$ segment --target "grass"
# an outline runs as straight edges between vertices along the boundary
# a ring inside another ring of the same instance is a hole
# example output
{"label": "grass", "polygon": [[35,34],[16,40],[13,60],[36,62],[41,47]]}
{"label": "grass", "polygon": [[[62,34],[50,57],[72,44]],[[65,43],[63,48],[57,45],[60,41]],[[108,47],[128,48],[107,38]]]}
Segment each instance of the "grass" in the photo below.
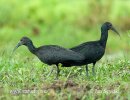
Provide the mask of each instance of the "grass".
{"label": "grass", "polygon": [[39,62],[39,60],[34,57],[33,58],[29,57],[25,57],[24,56],[22,60],[15,60],[21,58],[17,54],[14,58],[10,60],[5,57],[1,58],[0,61],[1,62],[0,67],[0,81],[0,99],[31,99],[51,99],[52,97],[57,100],[64,99],[83,99],[81,100],[90,99],[90,100],[97,99],[118,99],[116,100],[122,99],[122,100],[126,99],[130,99],[130,77],[130,63],[128,59],[118,58],[118,60],[116,60],[109,62],[100,61],[96,66],[96,75],[94,78],[92,75],[91,68],[91,64],[89,68],[90,72],[89,73],[90,77],[88,79],[86,76],[84,67],[72,67],[68,69],[69,68],[64,68],[60,67],[61,70],[59,80],[54,80],[56,73],[52,73],[50,77],[47,77],[48,74],[50,70],[50,66],[44,64]]}
{"label": "grass", "polygon": [[[12,100],[18,99],[20,100],[27,99],[31,100],[36,99],[50,99],[59,100],[66,99],[71,100],[75,99],[80,100],[92,100],[96,99],[101,100],[130,100],[130,38],[129,23],[130,11],[129,0],[123,1],[114,0],[110,2],[105,2],[102,0],[96,2],[93,0],[80,0],[75,1],[63,0],[45,0],[29,1],[21,1],[11,0],[7,2],[7,0],[1,0],[0,3],[0,43],[0,100]],[[96,65],[96,76],[92,76],[92,70],[91,72],[92,65],[89,65],[89,78],[86,77],[85,68],[84,66],[78,67],[64,68],[60,67],[61,70],[59,80],[54,80],[56,72],[52,73],[50,77],[46,77],[50,71],[50,68],[55,66],[49,66],[41,62],[33,55],[24,46],[20,47],[10,59],[11,54],[13,49],[18,42],[22,36],[27,36],[31,38],[37,47],[43,45],[53,44],[62,46],[68,48],[75,46],[78,44],[88,41],[100,39],[100,29],[101,23],[104,23],[105,21],[109,21],[113,23],[113,24],[121,34],[121,39],[110,31],[109,36],[107,43],[106,52],[104,56]]]}

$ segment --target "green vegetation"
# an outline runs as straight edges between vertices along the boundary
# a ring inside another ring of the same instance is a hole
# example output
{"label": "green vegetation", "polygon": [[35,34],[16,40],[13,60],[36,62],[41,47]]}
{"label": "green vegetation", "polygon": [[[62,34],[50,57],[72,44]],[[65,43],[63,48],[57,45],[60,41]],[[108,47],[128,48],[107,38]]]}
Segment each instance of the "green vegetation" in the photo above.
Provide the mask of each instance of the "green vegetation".
{"label": "green vegetation", "polygon": [[[70,100],[73,99],[91,100],[96,99],[119,100],[130,99],[130,24],[129,26],[130,20],[130,0],[108,0],[111,2],[106,2],[103,0],[96,1],[94,0],[32,0],[24,1],[26,0],[1,0],[0,3],[0,68],[0,100],[11,99],[49,99],[59,100],[66,99]],[[93,77],[91,71],[91,64],[89,68],[90,72],[89,73],[90,77],[88,79],[85,75],[85,70],[84,66],[78,67],[64,68],[60,67],[61,70],[59,80],[53,80],[56,74],[52,73],[50,77],[46,77],[50,71],[50,67],[54,66],[49,66],[42,63],[33,55],[28,51],[26,47],[22,46],[18,49],[16,51],[12,58],[10,60],[10,56],[14,47],[15,47],[19,40],[23,36],[27,36],[31,38],[36,46],[46,45],[50,44],[54,44],[69,48],[86,41],[94,40],[99,39],[100,35],[100,25],[106,21],[110,21],[121,34],[121,39],[111,31],[109,33],[109,38],[107,42],[106,54],[104,56],[96,65],[96,77]]]}

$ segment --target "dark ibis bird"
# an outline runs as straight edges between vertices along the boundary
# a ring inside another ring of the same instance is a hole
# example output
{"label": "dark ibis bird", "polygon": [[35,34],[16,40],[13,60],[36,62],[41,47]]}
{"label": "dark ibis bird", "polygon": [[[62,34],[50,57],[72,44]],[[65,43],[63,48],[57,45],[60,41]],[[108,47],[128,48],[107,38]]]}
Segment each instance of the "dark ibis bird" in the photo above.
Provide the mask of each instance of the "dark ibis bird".
{"label": "dark ibis bird", "polygon": [[51,65],[55,64],[57,67],[57,75],[56,77],[57,79],[60,71],[58,65],[59,63],[63,64],[61,65],[67,67],[74,66],[78,66],[83,63],[81,62],[85,60],[85,57],[81,54],[71,50],[67,49],[64,48],[56,45],[47,45],[36,48],[33,44],[33,42],[27,37],[23,37],[14,49],[14,52],[19,46],[23,45],[27,46],[30,52],[37,56],[42,62],[46,64]]}
{"label": "dark ibis bird", "polygon": [[94,69],[96,62],[102,58],[105,52],[107,40],[108,38],[108,30],[111,30],[118,34],[120,36],[119,34],[110,22],[105,22],[101,27],[101,35],[100,39],[96,41],[92,41],[86,42],[72,48],[69,49],[72,50],[85,56],[85,59],[82,63],[82,65],[86,65],[86,74],[88,77],[88,64],[92,64],[91,63],[93,64],[92,71],[93,75],[95,75],[95,69]]}

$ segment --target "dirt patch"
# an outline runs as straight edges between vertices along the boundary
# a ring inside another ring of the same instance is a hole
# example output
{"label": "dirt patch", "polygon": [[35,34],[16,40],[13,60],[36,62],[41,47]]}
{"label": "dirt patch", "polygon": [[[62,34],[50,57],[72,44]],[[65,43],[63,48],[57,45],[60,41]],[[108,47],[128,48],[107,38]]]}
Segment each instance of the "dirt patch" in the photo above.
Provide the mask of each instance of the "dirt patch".
{"label": "dirt patch", "polygon": [[70,81],[66,81],[64,85],[64,89],[65,88],[77,87],[79,85],[73,81],[69,80]]}
{"label": "dirt patch", "polygon": [[50,85],[48,89],[54,89],[52,90],[59,91],[60,92],[63,86],[63,82],[61,81],[56,81]]}
{"label": "dirt patch", "polygon": [[78,87],[79,85],[73,81],[69,80],[65,82],[63,81],[57,80],[55,81],[51,84],[47,85],[49,86],[45,85],[42,87],[46,90],[53,89],[54,91],[58,91],[56,90],[61,91],[63,89],[73,88],[74,87]]}

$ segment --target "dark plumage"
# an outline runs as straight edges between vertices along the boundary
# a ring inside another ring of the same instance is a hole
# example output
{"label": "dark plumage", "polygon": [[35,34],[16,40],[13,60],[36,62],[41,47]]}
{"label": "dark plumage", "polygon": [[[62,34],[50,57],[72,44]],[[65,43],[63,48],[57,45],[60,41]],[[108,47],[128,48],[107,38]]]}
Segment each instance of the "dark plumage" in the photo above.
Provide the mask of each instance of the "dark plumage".
{"label": "dark plumage", "polygon": [[102,25],[101,30],[101,36],[99,40],[95,41],[86,42],[75,47],[74,47],[70,49],[72,50],[83,55],[84,55],[86,60],[85,59],[82,63],[82,65],[86,65],[86,73],[88,77],[88,64],[93,63],[93,67],[92,70],[93,74],[95,74],[94,67],[97,61],[101,59],[105,52],[106,45],[108,36],[108,30],[110,30],[110,29],[117,33],[119,36],[119,34],[115,29],[110,22],[106,22]]}
{"label": "dark plumage", "polygon": [[66,49],[62,47],[55,45],[49,45],[43,46],[36,48],[33,44],[31,40],[27,37],[23,37],[14,49],[14,52],[19,46],[23,45],[27,46],[30,52],[37,56],[42,62],[47,64],[50,65],[55,64],[57,67],[57,76],[58,78],[59,70],[60,72],[58,65],[59,63],[63,64],[61,65],[67,67],[73,66],[77,66],[83,63],[81,62],[84,61],[84,57],[83,55],[68,49]]}

